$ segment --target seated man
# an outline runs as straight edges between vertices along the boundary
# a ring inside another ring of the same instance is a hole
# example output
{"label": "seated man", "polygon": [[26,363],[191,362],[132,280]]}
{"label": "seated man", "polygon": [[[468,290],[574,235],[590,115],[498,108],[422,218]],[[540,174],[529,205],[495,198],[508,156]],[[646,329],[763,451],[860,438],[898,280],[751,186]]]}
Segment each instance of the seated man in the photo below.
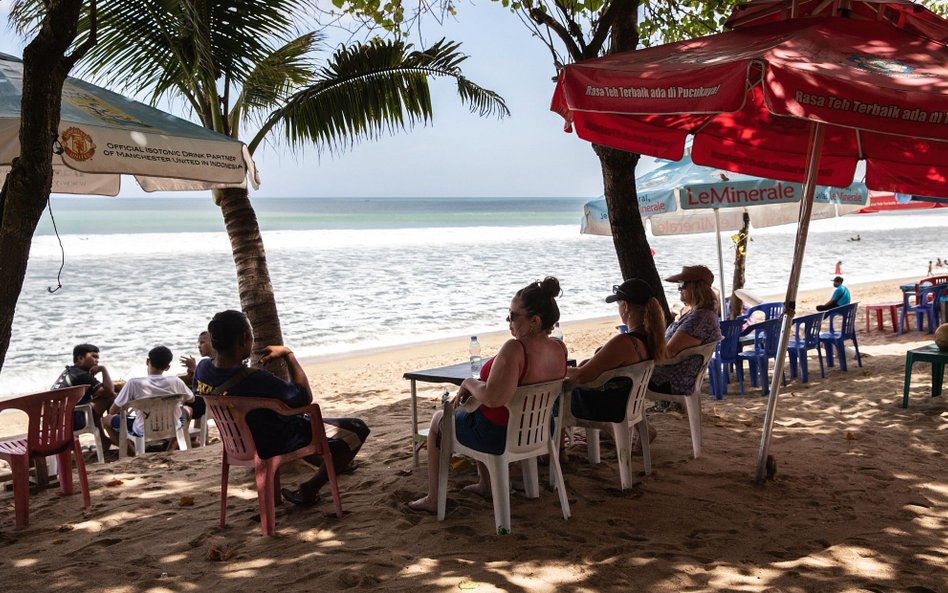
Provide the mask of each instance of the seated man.
{"label": "seated man", "polygon": [[[216,352],[212,346],[209,332],[205,330],[199,334],[197,345],[199,354],[202,358],[207,358],[212,360],[216,358]],[[197,363],[193,356],[181,356],[179,360],[182,365],[186,368],[186,376],[182,378],[185,383],[190,386],[194,386],[194,375]],[[198,421],[206,414],[206,407],[203,397],[196,395],[190,404],[191,412],[191,417],[197,427]]]}
{"label": "seated man", "polygon": [[[175,376],[166,376],[162,374],[169,369],[173,358],[172,352],[166,346],[158,346],[149,351],[146,361],[147,376],[130,379],[120,391],[105,418],[105,427],[111,441],[118,446],[121,414],[122,407],[133,401],[165,395],[185,395],[184,401],[190,401],[193,397],[191,391],[181,379]],[[144,421],[142,417],[129,416],[127,430],[129,434],[136,436],[144,436]],[[179,404],[177,415],[186,427],[190,417],[187,408]],[[129,451],[134,454],[133,446]]]}
{"label": "seated man", "polygon": [[[82,385],[89,385],[79,404],[91,404],[93,408],[93,420],[98,429],[102,430],[100,418],[108,409],[115,397],[114,386],[108,370],[105,366],[99,364],[100,353],[98,346],[86,343],[75,345],[73,352],[73,365],[67,366],[52,385],[51,389],[59,389],[67,387]],[[76,412],[74,418],[74,429],[81,429],[85,427],[86,417],[83,412]],[[103,431],[103,448],[108,449],[109,443],[107,436]],[[103,377],[101,381],[95,377],[99,374]]]}
{"label": "seated man", "polygon": [[[305,406],[314,400],[307,376],[292,351],[284,346],[268,346],[260,359],[261,364],[280,358],[285,359],[292,382],[286,382],[267,371],[244,366],[243,362],[250,357],[253,343],[253,330],[247,318],[241,311],[228,310],[216,314],[208,326],[213,346],[217,353],[216,360],[202,360],[196,368],[194,392],[201,395],[265,397],[279,400],[294,408]],[[259,457],[266,458],[294,451],[309,444],[312,439],[311,424],[306,415],[284,416],[270,410],[254,410],[248,414],[247,419]],[[359,418],[323,418],[335,471],[340,474],[354,470],[353,460],[369,433],[369,427]],[[282,488],[283,497],[295,504],[307,506],[320,502],[319,490],[329,479],[322,457],[314,455],[305,459],[311,463],[321,466],[311,479],[301,484],[296,492]]]}
{"label": "seated man", "polygon": [[830,301],[822,305],[817,305],[816,309],[819,311],[823,311],[850,304],[851,300],[851,296],[847,287],[843,286],[844,279],[840,276],[835,276],[833,283],[835,289],[831,297]]}

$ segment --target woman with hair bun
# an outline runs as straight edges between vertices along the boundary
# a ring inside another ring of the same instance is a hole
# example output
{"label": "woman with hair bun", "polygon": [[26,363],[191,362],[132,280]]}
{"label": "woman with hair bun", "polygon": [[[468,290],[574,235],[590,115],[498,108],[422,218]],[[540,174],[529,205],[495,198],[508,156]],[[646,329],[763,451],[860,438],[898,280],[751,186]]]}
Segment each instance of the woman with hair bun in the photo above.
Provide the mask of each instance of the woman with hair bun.
{"label": "woman with hair bun", "polygon": [[[549,337],[555,323],[559,321],[560,313],[555,299],[561,294],[559,281],[554,277],[547,277],[542,281],[534,282],[519,290],[511,301],[507,320],[513,339],[506,341],[496,356],[483,365],[479,379],[468,378],[463,381],[455,399],[455,404],[462,404],[472,397],[482,403],[473,413],[460,409],[455,411],[455,433],[458,441],[476,450],[493,454],[501,454],[505,446],[509,413],[505,406],[512,398],[518,386],[541,383],[564,378],[566,371],[567,351],[563,342]],[[428,494],[408,504],[410,509],[436,513],[439,484],[440,426],[443,413],[439,411],[433,415],[428,438]],[[478,464],[479,481],[464,489],[488,497],[491,493],[487,469]]]}
{"label": "woman with hair bun", "polygon": [[[663,361],[666,357],[665,324],[663,311],[650,286],[640,279],[632,279],[613,287],[613,293],[605,298],[606,302],[617,302],[620,317],[628,329],[628,333],[616,335],[599,348],[593,356],[576,367],[567,370],[567,378],[574,384],[580,385],[592,382],[603,373],[610,370],[648,360]],[[587,390],[578,387],[571,392],[571,413],[577,418],[605,422],[620,422],[624,419],[629,392],[628,380],[619,382],[613,389]]]}

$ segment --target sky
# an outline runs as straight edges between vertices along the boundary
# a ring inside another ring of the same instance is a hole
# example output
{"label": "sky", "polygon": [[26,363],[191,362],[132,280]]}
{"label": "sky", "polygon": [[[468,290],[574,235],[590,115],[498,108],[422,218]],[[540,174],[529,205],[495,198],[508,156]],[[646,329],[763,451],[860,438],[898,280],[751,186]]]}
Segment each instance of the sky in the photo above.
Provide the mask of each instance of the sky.
{"label": "sky", "polygon": [[[457,19],[440,26],[432,21],[425,26],[426,41],[432,42],[443,36],[462,43],[461,51],[471,57],[461,66],[466,77],[504,97],[512,114],[507,119],[482,118],[468,112],[457,97],[456,86],[447,78],[432,84],[434,115],[432,123],[374,141],[364,141],[344,153],[319,155],[313,146],[295,154],[279,147],[259,149],[254,157],[263,183],[251,197],[592,197],[603,194],[600,165],[589,143],[563,131],[563,119],[549,110],[555,72],[548,49],[537,39],[533,38],[518,18],[493,1],[481,0],[476,4],[462,3]],[[10,0],[0,0],[4,23],[0,33],[0,51],[21,57],[23,44],[5,23]],[[144,195],[131,178],[124,178],[121,195]]]}

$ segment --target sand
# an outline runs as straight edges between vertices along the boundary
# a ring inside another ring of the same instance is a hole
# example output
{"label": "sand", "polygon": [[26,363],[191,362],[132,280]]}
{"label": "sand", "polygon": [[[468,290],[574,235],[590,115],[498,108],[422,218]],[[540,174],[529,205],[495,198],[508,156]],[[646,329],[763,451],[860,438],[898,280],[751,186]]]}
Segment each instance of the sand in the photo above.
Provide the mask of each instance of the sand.
{"label": "sand", "polygon": [[[240,467],[231,471],[227,529],[219,529],[220,443],[186,452],[152,453],[140,458],[89,465],[93,507],[83,512],[79,495],[62,497],[52,488],[31,497],[31,525],[15,532],[10,494],[0,500],[0,580],[3,591],[181,592],[188,591],[544,591],[737,591],[760,592],[851,591],[946,591],[948,547],[948,409],[945,398],[930,398],[930,370],[916,366],[909,409],[900,408],[905,350],[930,342],[925,334],[866,333],[861,314],[858,332],[863,368],[850,359],[850,372],[830,368],[822,379],[814,359],[807,386],[792,380],[781,397],[772,448],[779,466],[774,480],[759,488],[752,483],[765,401],[754,388],[741,398],[734,382],[724,400],[715,402],[705,393],[703,404],[704,454],[693,460],[686,417],[676,412],[650,414],[650,422],[660,433],[652,445],[653,474],[637,474],[634,488],[620,493],[614,449],[605,442],[601,465],[589,465],[583,446],[574,447],[564,470],[573,517],[564,522],[554,493],[542,488],[539,501],[512,494],[513,535],[495,536],[491,503],[458,490],[474,476],[469,467],[452,473],[446,521],[407,511],[404,504],[424,491],[426,467],[413,469],[410,448],[408,382],[400,377],[405,371],[453,363],[466,357],[466,338],[333,360],[309,361],[306,368],[325,415],[351,415],[366,418],[373,431],[361,455],[359,471],[340,478],[346,516],[336,520],[327,501],[313,509],[277,508],[277,537],[261,538],[252,475]],[[563,325],[572,355],[583,359],[614,332],[614,318]],[[898,281],[851,287],[855,298],[866,304],[899,300]],[[425,422],[436,408],[440,386],[420,389],[420,414]],[[310,472],[300,462],[286,468],[282,482],[291,485]],[[800,297],[801,313],[828,298],[828,289]],[[485,353],[495,352],[507,335],[480,336]],[[13,416],[2,415],[0,432],[24,430]],[[642,472],[641,458],[636,457],[633,470]]]}

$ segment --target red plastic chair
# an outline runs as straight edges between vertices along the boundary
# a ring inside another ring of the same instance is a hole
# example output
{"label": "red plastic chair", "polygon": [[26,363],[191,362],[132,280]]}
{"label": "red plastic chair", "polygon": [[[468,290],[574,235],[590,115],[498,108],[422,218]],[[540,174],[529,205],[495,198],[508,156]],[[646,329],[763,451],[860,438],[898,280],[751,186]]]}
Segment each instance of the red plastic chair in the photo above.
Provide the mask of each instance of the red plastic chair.
{"label": "red plastic chair", "polygon": [[[254,466],[260,513],[261,528],[264,535],[275,535],[275,505],[281,504],[279,468],[285,462],[315,454],[323,455],[325,461],[337,517],[341,518],[343,513],[335,469],[331,459],[329,446],[318,404],[313,403],[301,408],[292,408],[277,400],[257,397],[225,396],[204,396],[208,411],[213,415],[223,443],[220,526],[226,527],[226,509],[229,469],[229,465]],[[309,445],[286,454],[264,459],[259,458],[246,418],[248,412],[260,409],[271,410],[281,415],[309,414],[313,438]]]}
{"label": "red plastic chair", "polygon": [[73,433],[73,414],[76,403],[82,398],[87,386],[82,385],[56,390],[37,393],[0,402],[0,410],[17,409],[27,413],[29,420],[27,439],[0,441],[0,458],[10,464],[13,478],[16,529],[25,528],[29,523],[29,467],[31,459],[39,459],[52,455],[57,455],[60,489],[65,494],[73,494],[72,471],[72,452],[76,453],[76,464],[83,496],[84,507],[88,509],[91,503],[87,476],[79,439]]}

